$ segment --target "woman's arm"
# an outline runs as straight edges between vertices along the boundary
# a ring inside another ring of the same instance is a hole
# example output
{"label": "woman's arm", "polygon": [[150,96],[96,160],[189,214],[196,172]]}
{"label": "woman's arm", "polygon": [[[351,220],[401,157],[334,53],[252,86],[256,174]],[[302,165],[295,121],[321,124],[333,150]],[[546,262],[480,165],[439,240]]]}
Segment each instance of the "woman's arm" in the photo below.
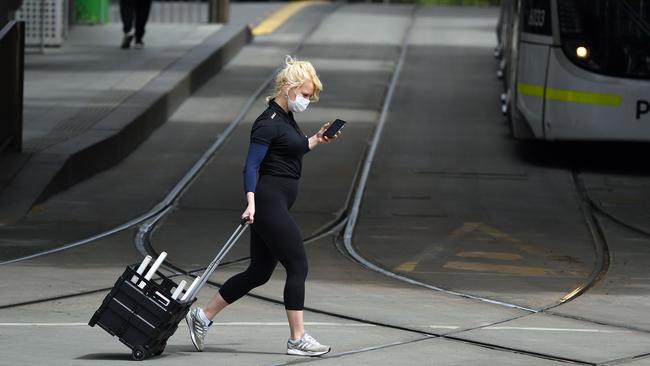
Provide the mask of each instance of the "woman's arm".
{"label": "woman's arm", "polygon": [[268,150],[268,145],[253,142],[250,145],[244,169],[244,188],[246,193],[247,207],[242,215],[242,219],[247,218],[249,224],[252,224],[254,220],[255,206],[254,194],[256,188],[257,174],[259,167],[265,156]]}

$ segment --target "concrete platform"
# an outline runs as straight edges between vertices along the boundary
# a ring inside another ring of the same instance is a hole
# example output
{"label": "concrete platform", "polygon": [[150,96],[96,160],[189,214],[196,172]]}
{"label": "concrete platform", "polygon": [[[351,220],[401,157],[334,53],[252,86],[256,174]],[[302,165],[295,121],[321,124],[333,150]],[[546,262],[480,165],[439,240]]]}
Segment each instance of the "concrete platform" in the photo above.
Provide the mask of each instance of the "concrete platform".
{"label": "concrete platform", "polygon": [[149,24],[145,39],[146,47],[142,50],[123,50],[119,48],[122,36],[121,25],[114,23],[98,26],[79,25],[71,28],[69,37],[61,48],[47,49],[44,54],[30,53],[26,55],[25,72],[24,151],[19,154],[3,154],[0,161],[0,224],[5,225],[18,221],[36,204],[95,174],[118,164],[157,128],[167,120],[180,104],[209,78],[219,71],[251,38],[248,26],[256,23],[281,5],[280,4],[234,5],[232,20],[226,25],[192,24]]}
{"label": "concrete platform", "polygon": [[637,356],[648,353],[648,345],[650,341],[650,334],[615,327],[599,325],[571,319],[565,319],[542,314],[538,314],[488,327],[457,334],[456,336],[465,339],[482,341],[487,343],[530,351],[577,361],[599,364],[618,359]]}

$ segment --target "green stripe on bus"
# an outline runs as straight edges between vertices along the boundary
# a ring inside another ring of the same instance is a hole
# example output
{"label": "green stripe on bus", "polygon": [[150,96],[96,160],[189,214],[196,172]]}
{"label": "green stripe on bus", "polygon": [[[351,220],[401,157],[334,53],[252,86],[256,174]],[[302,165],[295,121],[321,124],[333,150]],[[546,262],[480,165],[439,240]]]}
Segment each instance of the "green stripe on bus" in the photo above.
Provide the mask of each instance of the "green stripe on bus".
{"label": "green stripe on bus", "polygon": [[575,103],[581,103],[616,107],[620,106],[622,98],[618,95],[598,93],[570,90],[566,90],[551,88],[544,89],[544,86],[530,84],[518,83],[518,92],[523,95],[540,97],[545,96],[546,100],[551,100]]}
{"label": "green stripe on bus", "polygon": [[544,95],[544,87],[539,85],[526,84],[522,83],[518,83],[518,87],[517,89],[519,93],[524,95],[531,96],[543,97]]}
{"label": "green stripe on bus", "polygon": [[605,94],[588,92],[584,92],[546,88],[546,98],[550,100],[555,100],[568,102],[592,104],[599,105],[614,106],[618,107],[621,103],[621,97],[617,95]]}

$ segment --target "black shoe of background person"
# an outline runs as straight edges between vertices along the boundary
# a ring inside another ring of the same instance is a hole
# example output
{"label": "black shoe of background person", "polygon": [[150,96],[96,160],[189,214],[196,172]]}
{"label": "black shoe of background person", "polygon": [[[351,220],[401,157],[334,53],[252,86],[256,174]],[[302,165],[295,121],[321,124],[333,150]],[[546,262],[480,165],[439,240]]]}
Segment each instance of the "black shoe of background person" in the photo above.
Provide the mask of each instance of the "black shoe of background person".
{"label": "black shoe of background person", "polygon": [[137,38],[135,42],[134,48],[136,49],[140,49],[144,48],[144,43],[142,39],[141,38]]}
{"label": "black shoe of background person", "polygon": [[124,34],[123,40],[121,46],[122,49],[129,49],[131,45],[131,43],[134,37],[133,34],[129,33],[128,34]]}

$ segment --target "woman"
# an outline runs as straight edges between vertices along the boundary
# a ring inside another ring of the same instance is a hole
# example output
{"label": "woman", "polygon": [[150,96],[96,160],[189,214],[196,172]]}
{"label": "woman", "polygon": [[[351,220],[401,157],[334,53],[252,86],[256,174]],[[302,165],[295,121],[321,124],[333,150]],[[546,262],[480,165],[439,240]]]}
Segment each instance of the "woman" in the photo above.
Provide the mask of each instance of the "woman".
{"label": "woman", "polygon": [[302,156],[320,144],[326,144],[337,138],[340,132],[330,139],[323,135],[329,123],[322,126],[318,133],[308,138],[302,133],[292,114],[305,111],[310,101],[318,101],[322,85],[311,63],[307,61],[299,61],[287,56],[284,67],[275,77],[275,90],[273,96],[267,98],[268,108],[257,118],[252,127],[249,150],[244,170],[244,185],[248,205],[241,217],[251,224],[250,263],[247,270],[230,278],[205,307],[192,309],[186,317],[192,342],[198,351],[202,351],[206,333],[214,318],[219,312],[254,288],[267,282],[279,261],[286,268],[287,275],[284,290],[284,302],[290,329],[290,337],[287,343],[287,353],[294,355],[317,356],[330,352],[330,347],[321,344],[304,331],[303,314],[305,281],[308,269],[306,256],[300,233],[288,211],[296,199],[302,164]]}

